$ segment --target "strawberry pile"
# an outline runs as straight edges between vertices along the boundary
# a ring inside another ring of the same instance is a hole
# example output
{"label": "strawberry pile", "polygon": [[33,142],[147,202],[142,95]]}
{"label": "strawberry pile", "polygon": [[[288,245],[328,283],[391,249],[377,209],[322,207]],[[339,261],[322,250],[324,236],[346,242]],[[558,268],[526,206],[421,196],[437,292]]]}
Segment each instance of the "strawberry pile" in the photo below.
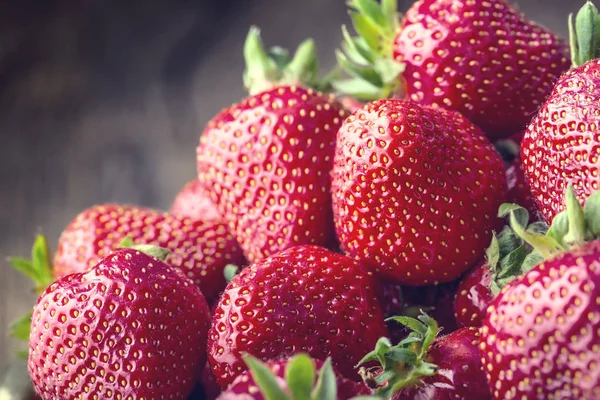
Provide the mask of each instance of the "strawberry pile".
{"label": "strawberry pile", "polygon": [[342,49],[336,53],[340,68],[320,79],[314,41],[304,41],[293,55],[280,48],[265,50],[257,28],[251,28],[244,47],[246,98],[218,113],[205,127],[196,150],[197,178],[184,186],[168,212],[125,204],[100,204],[83,211],[63,230],[53,259],[43,236],[36,239],[31,259],[12,258],[13,266],[34,279],[39,298],[32,312],[14,325],[12,333],[28,341],[28,368],[36,393],[43,399],[263,399],[267,400],[404,399],[600,399],[600,13],[589,1],[570,22],[571,44],[524,17],[505,0],[419,0],[403,15],[398,14],[396,0],[348,0],[355,37],[344,27]]}

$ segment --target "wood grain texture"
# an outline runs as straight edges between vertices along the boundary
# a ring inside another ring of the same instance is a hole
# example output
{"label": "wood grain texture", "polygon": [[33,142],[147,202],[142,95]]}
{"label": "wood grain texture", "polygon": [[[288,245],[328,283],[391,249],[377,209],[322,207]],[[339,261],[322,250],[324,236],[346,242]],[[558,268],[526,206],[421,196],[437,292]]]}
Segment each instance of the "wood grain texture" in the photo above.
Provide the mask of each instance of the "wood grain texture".
{"label": "wood grain texture", "polygon": [[[35,298],[27,281],[12,271],[4,260],[8,255],[27,255],[35,233],[44,232],[54,248],[61,231],[78,212],[94,204],[111,201],[137,204],[167,209],[180,186],[195,175],[195,147],[204,124],[218,111],[244,95],[241,83],[242,62],[241,47],[250,24],[261,25],[266,43],[294,47],[308,35],[317,40],[324,72],[333,66],[333,51],[341,41],[340,24],[348,23],[343,0],[238,0],[204,1],[164,0],[152,2],[86,1],[44,2],[31,0],[15,6],[0,5],[0,235],[0,372],[11,360],[15,343],[6,336],[8,323],[33,306]],[[519,0],[518,7],[541,23],[566,36],[566,13],[577,9],[584,1],[546,0]],[[400,1],[405,9],[411,1]]]}

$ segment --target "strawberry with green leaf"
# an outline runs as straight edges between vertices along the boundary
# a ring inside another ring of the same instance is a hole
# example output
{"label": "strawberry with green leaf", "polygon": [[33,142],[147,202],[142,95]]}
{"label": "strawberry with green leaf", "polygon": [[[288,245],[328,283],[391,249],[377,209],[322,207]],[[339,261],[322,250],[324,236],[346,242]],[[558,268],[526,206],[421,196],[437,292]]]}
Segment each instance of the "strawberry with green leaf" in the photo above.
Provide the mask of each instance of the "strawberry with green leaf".
{"label": "strawberry with green leaf", "polygon": [[480,348],[488,381],[496,399],[521,398],[560,398],[591,399],[600,397],[599,347],[600,343],[600,223],[600,192],[595,193],[587,199],[585,207],[581,207],[570,185],[565,196],[566,210],[555,217],[549,230],[544,234],[524,227],[521,216],[527,212],[518,206],[509,210],[511,226],[516,233],[531,246],[542,261],[524,275],[514,280],[504,287],[489,307],[481,329],[482,337]]}
{"label": "strawberry with green leaf", "polygon": [[479,331],[474,328],[462,328],[445,336],[437,338],[438,330],[437,322],[424,313],[417,318],[405,317],[393,317],[394,320],[408,327],[412,332],[395,346],[386,338],[381,338],[373,351],[367,354],[359,364],[371,361],[378,361],[381,367],[361,370],[366,380],[377,387],[376,394],[386,398],[399,399],[426,399],[431,400],[454,399],[476,399],[480,400],[491,399],[490,390],[486,383],[478,348],[479,340]]}
{"label": "strawberry with green leaf", "polygon": [[357,36],[353,37],[344,29],[344,42],[338,56],[339,64],[351,78],[334,83],[337,90],[364,99],[371,100],[393,96],[404,96],[422,105],[429,105],[458,111],[477,125],[491,138],[506,137],[524,128],[552,90],[552,86],[562,73],[569,68],[568,45],[551,32],[530,20],[505,0],[420,0],[415,2],[401,19],[397,11],[397,0],[381,0],[380,5],[374,0],[350,0],[349,4],[351,17]]}
{"label": "strawberry with green leaf", "polygon": [[298,353],[289,358],[274,360],[264,363],[249,354],[243,356],[249,370],[238,376],[228,388],[217,398],[220,400],[351,400],[381,399],[380,397],[370,396],[371,391],[367,386],[350,380],[337,373],[331,365],[331,359],[327,358],[324,362],[313,359],[305,353]]}

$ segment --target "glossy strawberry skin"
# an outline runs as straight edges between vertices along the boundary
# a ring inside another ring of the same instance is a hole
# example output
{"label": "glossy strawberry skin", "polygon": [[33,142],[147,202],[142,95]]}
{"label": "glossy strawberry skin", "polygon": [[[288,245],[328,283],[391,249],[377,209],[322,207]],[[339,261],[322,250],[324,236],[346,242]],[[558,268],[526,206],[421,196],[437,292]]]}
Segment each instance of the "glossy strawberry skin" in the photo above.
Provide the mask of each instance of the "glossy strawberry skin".
{"label": "glossy strawberry skin", "polygon": [[457,289],[454,301],[454,310],[455,318],[459,326],[476,327],[480,327],[485,316],[488,307],[494,299],[493,294],[490,289],[492,279],[487,261],[483,260],[471,269],[463,276]]}
{"label": "glossy strawberry skin", "polygon": [[61,235],[54,261],[55,274],[58,278],[72,273],[85,271],[111,252],[119,247],[121,242],[126,236],[130,236],[135,243],[155,245],[169,249],[171,253],[166,261],[172,266],[180,269],[199,286],[207,298],[214,298],[225,286],[223,270],[228,263],[243,265],[244,260],[241,250],[224,223],[196,220],[175,216],[155,210],[127,205],[106,204],[95,206],[80,213],[70,224]]}
{"label": "glossy strawberry skin", "polygon": [[574,250],[542,263],[523,276],[505,286],[491,305],[482,326],[481,356],[486,369],[487,379],[496,399],[509,399],[526,397],[532,399],[585,399],[600,398],[600,358],[600,275],[600,241],[594,241]]}
{"label": "glossy strawberry skin", "polygon": [[303,87],[283,86],[250,97],[223,111],[210,121],[201,137],[197,152],[199,180],[207,190],[241,246],[248,260],[252,262],[295,245],[308,244],[327,245],[334,235],[331,206],[329,173],[331,169],[336,133],[346,115],[345,109],[333,98]]}
{"label": "glossy strawberry skin", "polygon": [[204,191],[199,181],[196,179],[187,183],[186,184],[177,195],[171,207],[170,213],[174,215],[204,221],[218,221],[222,219],[215,205],[210,198]]}
{"label": "glossy strawberry skin", "polygon": [[525,128],[534,114],[550,93],[555,82],[570,66],[569,52],[566,43],[545,29],[526,19],[513,7],[503,0],[419,0],[407,12],[396,37],[394,47],[394,57],[405,64],[403,75],[407,97],[421,104],[430,105],[458,111],[481,128],[491,138],[505,137]]}
{"label": "glossy strawberry skin", "polygon": [[[235,379],[231,385],[218,398],[218,400],[264,400],[265,398],[256,384],[249,371],[245,371]],[[348,400],[356,396],[367,395],[371,393],[370,389],[362,383],[354,382],[334,371],[336,376],[337,390],[337,400]],[[268,361],[267,365],[278,379],[280,386],[284,391],[289,392],[287,384],[285,381],[285,372],[288,359],[281,359]],[[313,360],[317,371],[322,368],[323,362],[319,360]]]}
{"label": "glossy strawberry skin", "polygon": [[246,367],[242,359],[242,353],[246,352],[265,361],[303,351],[316,358],[332,357],[333,365],[345,376],[359,380],[359,376],[353,368],[363,356],[372,349],[379,338],[388,334],[377,297],[376,283],[370,272],[352,259],[317,246],[306,245],[294,247],[244,268],[228,285],[220,299],[214,315],[208,343],[209,358],[214,376],[221,387],[226,388]]}
{"label": "glossy strawberry skin", "polygon": [[569,183],[573,184],[577,196],[582,202],[599,187],[600,181],[598,158],[600,154],[598,130],[600,123],[600,60],[594,60],[580,67],[572,69],[560,79],[547,101],[528,127],[521,145],[521,156],[525,173],[533,195],[546,221],[551,221],[555,215],[564,209],[563,195]]}
{"label": "glossy strawberry skin", "polygon": [[542,220],[543,218],[538,208],[528,183],[525,177],[522,162],[518,156],[507,169],[506,173],[508,185],[507,202],[517,204],[525,208],[529,213],[531,221]]}
{"label": "glossy strawberry skin", "polygon": [[175,269],[152,257],[131,249],[118,249],[87,272],[71,274],[56,281],[42,294],[34,308],[29,349],[29,372],[37,392],[45,399],[87,397],[91,392],[102,398],[162,398],[185,399],[192,389],[206,356],[205,346],[210,320],[208,306],[202,294],[192,281],[180,275]]}
{"label": "glossy strawberry skin", "polygon": [[498,227],[500,222],[496,217],[498,207],[504,202],[506,194],[506,177],[502,159],[480,130],[456,112],[420,106],[410,101],[387,99],[373,102],[351,115],[340,128],[332,174],[332,193],[335,224],[341,246],[346,254],[363,262],[389,280],[406,285],[429,285],[453,280],[482,257],[484,250],[490,242],[492,230]]}
{"label": "glossy strawberry skin", "polygon": [[406,399],[425,400],[445,400],[449,399],[466,400],[476,399],[481,400],[492,399],[490,390],[485,380],[485,375],[479,353],[479,331],[475,328],[462,328],[454,332],[439,338],[435,341],[428,353],[427,361],[438,366],[438,371],[436,375],[422,378],[421,382],[413,387],[393,395],[394,400]]}

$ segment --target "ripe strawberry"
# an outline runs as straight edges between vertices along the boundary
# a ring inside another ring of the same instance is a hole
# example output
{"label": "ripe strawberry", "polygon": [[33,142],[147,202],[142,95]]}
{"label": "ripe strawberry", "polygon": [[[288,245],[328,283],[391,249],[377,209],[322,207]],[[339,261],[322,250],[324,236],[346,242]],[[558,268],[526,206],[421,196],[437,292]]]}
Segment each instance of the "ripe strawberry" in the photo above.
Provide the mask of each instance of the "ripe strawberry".
{"label": "ripe strawberry", "polygon": [[368,351],[373,347],[379,338],[388,334],[377,298],[376,280],[362,265],[347,257],[316,246],[295,246],[245,268],[231,280],[220,299],[214,315],[208,343],[209,358],[214,376],[221,387],[226,388],[234,378],[246,369],[242,359],[242,353],[246,352],[265,361],[303,351],[317,358],[331,357],[335,368],[350,378],[357,376],[352,366]]}
{"label": "ripe strawberry", "polygon": [[456,321],[460,326],[477,327],[481,326],[487,308],[494,299],[494,295],[490,287],[492,283],[492,274],[487,260],[483,260],[468,271],[461,280],[454,300],[454,312]]}
{"label": "ripe strawberry", "polygon": [[283,400],[297,400],[301,399],[314,400],[320,399],[327,400],[347,400],[357,396],[370,394],[371,390],[365,385],[347,379],[333,370],[330,358],[325,362],[311,359],[308,355],[301,353],[292,357],[270,361],[265,364],[253,357],[246,355],[245,360],[250,370],[239,375],[228,388],[218,399],[223,400],[268,400],[272,399]]}
{"label": "ripe strawberry", "polygon": [[206,188],[240,244],[248,260],[255,261],[295,245],[304,244],[328,245],[334,235],[331,209],[329,172],[332,164],[336,133],[347,113],[335,98],[304,87],[288,83],[299,65],[315,63],[314,48],[302,46],[297,55],[281,73],[285,79],[282,84],[267,84],[271,75],[279,74],[275,62],[269,59],[262,45],[257,31],[251,30],[246,45],[247,70],[245,79],[252,96],[222,111],[209,122],[201,137],[197,152],[199,181]]}
{"label": "ripe strawberry", "polygon": [[491,399],[490,390],[486,383],[478,348],[479,340],[479,331],[474,328],[462,328],[454,332],[436,339],[438,328],[435,320],[424,314],[417,319],[406,317],[393,318],[413,330],[409,336],[394,347],[387,339],[383,338],[377,343],[376,349],[367,355],[362,361],[378,360],[382,367],[374,377],[372,368],[365,373],[368,381],[381,385],[375,393],[394,400],[407,399],[429,399],[433,400],[452,399],[475,399],[482,400]]}
{"label": "ripe strawberry", "polygon": [[174,215],[194,219],[201,220],[206,222],[211,221],[218,221],[222,219],[210,197],[202,190],[202,186],[197,179],[187,183],[177,195],[172,205],[170,213]]}
{"label": "ripe strawberry", "polygon": [[407,12],[399,25],[395,1],[382,0],[381,6],[374,1],[351,0],[349,4],[354,25],[359,37],[354,39],[346,33],[345,54],[339,53],[340,64],[355,78],[336,84],[344,92],[372,99],[404,94],[410,99],[423,105],[429,105],[458,111],[478,126],[491,138],[506,137],[526,127],[531,117],[545,100],[559,76],[569,68],[568,48],[565,42],[547,30],[527,19],[504,0],[418,0]]}
{"label": "ripe strawberry", "polygon": [[600,191],[589,198],[583,210],[571,188],[567,193],[567,211],[558,215],[545,236],[522,227],[516,215],[520,210],[511,212],[511,226],[546,259],[523,276],[505,286],[488,309],[482,328],[481,356],[486,368],[487,379],[496,399],[529,398],[565,398],[590,399],[600,397],[600,369],[596,367],[599,362],[600,336],[600,238]]}
{"label": "ripe strawberry", "polygon": [[199,286],[207,298],[214,298],[225,286],[223,270],[227,264],[242,264],[244,260],[240,248],[223,222],[192,220],[188,218],[178,217],[155,210],[127,205],[106,204],[95,206],[80,213],[70,224],[61,235],[54,261],[54,267],[57,278],[72,273],[85,271],[118,247],[122,240],[127,236],[131,237],[135,243],[145,243],[164,247],[172,251],[167,261],[172,266],[180,269]]}
{"label": "ripe strawberry", "polygon": [[339,130],[332,174],[332,193],[335,223],[340,243],[346,254],[360,260],[386,278],[406,285],[427,285],[451,281],[480,259],[491,238],[492,231],[498,224],[496,213],[506,194],[506,180],[503,162],[491,144],[476,127],[456,112],[420,106],[413,102],[393,99],[387,99],[370,103],[350,116]]}
{"label": "ripe strawberry", "polygon": [[[75,273],[62,278],[50,285],[39,298],[33,313],[29,351],[29,372],[37,392],[45,399],[72,398],[86,398],[92,394],[99,398],[185,399],[192,390],[201,367],[206,359],[205,346],[210,320],[208,306],[200,290],[189,280],[159,259],[143,253],[136,249],[119,249],[109,255],[85,273]],[[164,249],[152,248],[149,253],[165,258]]]}

